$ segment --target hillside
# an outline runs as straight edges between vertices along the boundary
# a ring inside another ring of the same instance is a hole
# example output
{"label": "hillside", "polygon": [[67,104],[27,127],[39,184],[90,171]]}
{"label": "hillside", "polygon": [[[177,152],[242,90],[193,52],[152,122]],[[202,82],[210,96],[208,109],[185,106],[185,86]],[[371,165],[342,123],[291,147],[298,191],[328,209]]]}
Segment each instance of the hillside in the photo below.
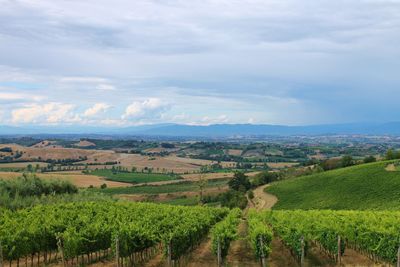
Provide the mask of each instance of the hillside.
{"label": "hillside", "polygon": [[283,125],[259,124],[222,124],[200,125],[172,124],[157,124],[122,127],[104,127],[64,125],[62,127],[57,125],[49,126],[37,125],[34,127],[27,126],[21,127],[12,127],[4,125],[0,125],[0,135],[12,135],[16,134],[29,135],[69,135],[74,134],[89,137],[92,135],[121,136],[158,136],[181,137],[200,137],[204,138],[215,137],[254,136],[280,136],[303,135],[349,134],[376,135],[400,135],[400,122],[388,122],[386,123],[358,123],[336,124],[314,125],[293,126]]}
{"label": "hillside", "polygon": [[364,210],[369,209],[396,210],[400,210],[400,170],[390,171],[385,169],[389,162],[376,162],[378,163],[365,164],[321,173],[313,175],[296,178],[275,183],[266,190],[268,192],[277,196],[279,200],[273,209],[359,209]]}

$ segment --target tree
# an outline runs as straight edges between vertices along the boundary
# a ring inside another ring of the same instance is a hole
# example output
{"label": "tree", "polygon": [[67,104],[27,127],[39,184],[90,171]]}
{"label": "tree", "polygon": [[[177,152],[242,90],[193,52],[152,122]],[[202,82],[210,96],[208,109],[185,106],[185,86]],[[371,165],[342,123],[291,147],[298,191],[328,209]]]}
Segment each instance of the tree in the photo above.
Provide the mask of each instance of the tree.
{"label": "tree", "polygon": [[29,172],[33,172],[33,168],[32,164],[28,164],[27,167],[27,171]]}
{"label": "tree", "polygon": [[370,163],[375,162],[378,160],[373,156],[368,156],[364,158],[363,162],[366,163]]}
{"label": "tree", "polygon": [[235,172],[233,179],[231,179],[228,183],[229,187],[233,190],[238,191],[242,191],[244,192],[250,189],[251,188],[251,184],[248,178],[243,172],[237,172],[239,171]]}
{"label": "tree", "polygon": [[354,165],[355,163],[353,159],[350,155],[346,155],[342,157],[341,162],[342,167],[348,167]]}
{"label": "tree", "polygon": [[199,191],[199,203],[200,205],[203,204],[203,191],[207,184],[207,180],[205,178],[205,174],[203,173],[201,173],[199,179],[198,183]]}
{"label": "tree", "polygon": [[395,151],[394,153],[393,149],[389,149],[386,153],[386,160],[391,160],[395,159]]}
{"label": "tree", "polygon": [[219,196],[219,200],[221,204],[223,207],[234,208],[238,207],[239,208],[244,209],[247,205],[248,201],[247,200],[246,195],[241,192],[235,191],[236,190],[231,190],[224,193],[223,193]]}
{"label": "tree", "polygon": [[252,183],[253,183],[253,186],[259,186],[261,185],[270,183],[275,181],[279,179],[279,173],[275,172],[264,171],[258,174],[257,174]]}

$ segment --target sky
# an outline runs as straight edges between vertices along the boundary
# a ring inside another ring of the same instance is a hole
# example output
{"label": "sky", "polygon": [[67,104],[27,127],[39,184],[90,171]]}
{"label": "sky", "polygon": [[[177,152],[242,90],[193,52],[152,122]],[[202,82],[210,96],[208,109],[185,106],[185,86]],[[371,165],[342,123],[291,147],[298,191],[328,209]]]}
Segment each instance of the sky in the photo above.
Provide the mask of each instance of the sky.
{"label": "sky", "polygon": [[0,0],[0,125],[88,125],[109,127],[165,123],[204,125],[223,123],[244,123],[297,125],[360,122],[400,121],[400,1],[390,0],[219,0],[133,0],[56,0]]}

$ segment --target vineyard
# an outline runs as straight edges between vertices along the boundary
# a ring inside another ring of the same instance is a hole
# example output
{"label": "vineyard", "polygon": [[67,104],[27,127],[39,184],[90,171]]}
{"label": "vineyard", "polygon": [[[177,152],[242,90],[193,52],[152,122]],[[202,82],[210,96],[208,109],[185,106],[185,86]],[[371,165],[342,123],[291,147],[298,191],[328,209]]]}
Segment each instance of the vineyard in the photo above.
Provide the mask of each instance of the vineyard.
{"label": "vineyard", "polygon": [[[291,211],[267,211],[262,213],[254,214],[250,213],[250,225],[259,224],[258,228],[268,232],[271,227],[275,233],[292,252],[299,262],[303,262],[309,246],[318,246],[322,252],[329,256],[335,261],[340,263],[341,257],[347,248],[351,248],[362,254],[366,255],[374,261],[394,263],[398,261],[400,240],[400,212],[384,211],[340,211],[320,210],[306,211],[295,210]],[[263,253],[267,254],[269,247],[259,249],[260,243],[253,235],[252,239],[258,256]],[[268,240],[269,234],[264,240]]]}
{"label": "vineyard", "polygon": [[400,210],[399,192],[400,190],[400,171],[386,171],[387,164],[393,164],[393,160],[380,162],[365,164],[323,172],[291,179],[283,180],[277,183],[272,184],[266,191],[276,196],[279,200],[273,209],[322,209],[345,210]]}
{"label": "vineyard", "polygon": [[224,218],[229,210],[198,207],[190,208],[142,203],[103,202],[99,203],[87,202],[89,203],[76,203],[40,206],[15,212],[0,210],[0,239],[2,260],[10,263],[14,261],[19,266],[20,261],[24,260],[26,265],[30,262],[31,267],[36,263],[49,263],[56,260],[62,260],[64,264],[84,264],[96,261],[103,257],[115,256],[120,266],[131,265],[137,260],[141,261],[156,249],[161,248],[169,262],[177,260],[185,253],[198,244],[214,224]]}
{"label": "vineyard", "polygon": [[[211,243],[210,249],[215,258],[215,262],[222,265],[228,255],[231,242],[238,238],[238,226],[241,220],[242,213],[238,208],[233,210],[205,207],[185,207],[153,204],[149,203],[135,203],[105,201],[101,202],[84,202],[38,206],[16,211],[0,210],[0,266],[20,266],[37,266],[63,262],[64,266],[86,265],[101,261],[115,262],[117,266],[130,266],[145,262],[156,255],[161,255],[165,262],[171,266],[178,262],[186,254],[194,249],[209,236]],[[273,240],[278,238],[291,253],[293,257],[299,264],[304,263],[310,247],[318,247],[320,253],[339,263],[346,250],[352,249],[376,262],[394,263],[398,260],[400,240],[400,211],[338,211],[324,210],[260,211],[250,210],[247,214],[247,231],[246,242],[249,242],[255,260],[258,259],[264,267],[274,249]]]}

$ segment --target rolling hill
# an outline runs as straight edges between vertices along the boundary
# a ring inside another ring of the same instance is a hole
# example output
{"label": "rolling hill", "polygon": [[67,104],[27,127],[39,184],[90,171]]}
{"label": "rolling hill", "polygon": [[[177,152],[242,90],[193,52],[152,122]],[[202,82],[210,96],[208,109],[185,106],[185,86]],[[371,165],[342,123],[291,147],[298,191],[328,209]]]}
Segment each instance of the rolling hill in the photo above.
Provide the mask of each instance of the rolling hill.
{"label": "rolling hill", "polygon": [[316,174],[277,182],[271,185],[266,191],[278,197],[278,202],[273,209],[332,209],[336,210],[343,209],[356,209],[365,210],[369,209],[390,210],[400,210],[400,170],[387,171],[386,166],[391,162],[376,162],[378,163],[365,164]]}
{"label": "rolling hill", "polygon": [[87,135],[94,134],[124,136],[140,136],[195,137],[225,137],[248,136],[279,136],[302,135],[350,134],[381,135],[400,135],[400,122],[391,122],[387,123],[359,123],[337,124],[313,125],[297,126],[258,124],[225,124],[203,125],[163,124],[143,125],[139,126],[117,127],[88,126],[80,125],[26,126],[15,127],[0,125],[0,135],[9,135],[16,134],[23,135],[46,134],[74,134]]}

